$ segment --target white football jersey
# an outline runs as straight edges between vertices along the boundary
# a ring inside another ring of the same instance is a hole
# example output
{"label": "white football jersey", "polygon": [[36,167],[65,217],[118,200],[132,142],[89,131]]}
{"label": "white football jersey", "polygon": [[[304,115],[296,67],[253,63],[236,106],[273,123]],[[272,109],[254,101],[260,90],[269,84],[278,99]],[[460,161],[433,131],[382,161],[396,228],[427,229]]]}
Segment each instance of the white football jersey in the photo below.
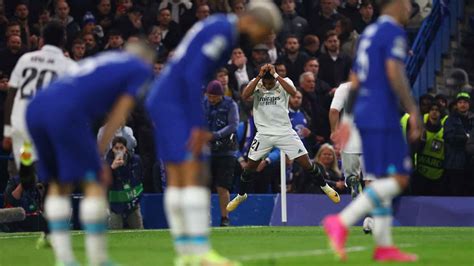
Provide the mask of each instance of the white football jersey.
{"label": "white football jersey", "polygon": [[[278,81],[273,89],[269,90],[265,89],[261,80],[260,80],[257,85],[253,95],[254,99],[253,110],[254,122],[257,130],[260,134],[267,135],[287,135],[293,132],[292,126],[288,114],[288,105],[290,96],[284,89]],[[288,78],[284,78],[285,81],[294,87],[293,82]]]}
{"label": "white football jersey", "polygon": [[8,86],[17,88],[17,92],[14,100],[11,119],[12,128],[22,131],[26,130],[25,117],[26,108],[30,101],[42,87],[47,85],[58,77],[64,74],[72,65],[77,65],[74,61],[64,56],[63,52],[60,48],[50,45],[44,45],[40,50],[27,53],[22,56],[17,63],[11,75]]}
{"label": "white football jersey", "polygon": [[[337,109],[340,113],[349,97],[349,92],[351,88],[351,82],[347,82],[342,84],[337,88],[335,93],[331,104],[330,109]],[[361,141],[359,132],[357,128],[353,126],[349,140],[344,149],[344,153],[355,154],[361,154],[362,152]]]}

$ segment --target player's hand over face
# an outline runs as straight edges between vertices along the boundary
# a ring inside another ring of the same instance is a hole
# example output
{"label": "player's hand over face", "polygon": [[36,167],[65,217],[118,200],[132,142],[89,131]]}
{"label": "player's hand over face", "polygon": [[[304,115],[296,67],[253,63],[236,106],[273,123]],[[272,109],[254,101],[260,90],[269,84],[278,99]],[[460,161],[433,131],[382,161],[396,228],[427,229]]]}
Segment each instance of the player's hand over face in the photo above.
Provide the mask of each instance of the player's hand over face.
{"label": "player's hand over face", "polygon": [[261,77],[266,73],[268,69],[267,64],[266,63],[265,65],[261,66],[258,76]]}
{"label": "player's hand over face", "polygon": [[211,140],[213,136],[212,133],[206,130],[199,128],[195,128],[191,130],[191,135],[188,141],[187,146],[188,148],[196,158],[200,156],[202,152],[204,146]]}
{"label": "player's hand over face", "polygon": [[273,75],[276,73],[275,67],[273,65],[269,64],[267,66],[268,70],[272,76]]}

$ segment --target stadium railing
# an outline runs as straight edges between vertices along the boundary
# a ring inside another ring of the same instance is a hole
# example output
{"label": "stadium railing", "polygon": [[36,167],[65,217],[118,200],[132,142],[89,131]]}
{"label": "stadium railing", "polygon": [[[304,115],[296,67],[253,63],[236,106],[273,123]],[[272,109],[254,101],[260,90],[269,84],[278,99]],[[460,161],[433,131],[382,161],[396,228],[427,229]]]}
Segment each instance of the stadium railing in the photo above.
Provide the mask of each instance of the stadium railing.
{"label": "stadium railing", "polygon": [[458,21],[463,18],[465,0],[434,0],[432,10],[429,16],[423,22],[420,28],[411,48],[412,55],[408,57],[406,62],[407,74],[412,87],[414,96],[417,98],[421,95],[427,92],[428,88],[434,88],[437,73],[441,71],[443,55],[447,53],[450,47],[451,37],[457,34],[458,26]]}

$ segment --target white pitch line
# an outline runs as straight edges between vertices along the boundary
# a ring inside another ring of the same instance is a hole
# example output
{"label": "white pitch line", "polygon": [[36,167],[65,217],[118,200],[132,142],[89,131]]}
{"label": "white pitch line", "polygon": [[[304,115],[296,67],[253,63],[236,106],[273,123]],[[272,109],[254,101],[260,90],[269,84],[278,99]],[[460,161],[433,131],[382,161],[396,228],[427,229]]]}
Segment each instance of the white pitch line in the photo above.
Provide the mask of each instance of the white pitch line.
{"label": "white pitch line", "polygon": [[[248,261],[261,260],[280,259],[284,258],[303,257],[317,256],[331,254],[334,252],[330,249],[316,249],[312,250],[292,251],[285,252],[271,253],[264,253],[252,255],[245,255],[234,258],[239,261]],[[346,248],[346,252],[350,253],[351,252],[359,252],[364,251],[368,249],[368,247],[359,246],[350,247]]]}
{"label": "white pitch line", "polygon": [[[32,233],[15,233],[9,234],[11,233],[0,234],[0,239],[12,239],[31,238],[38,237],[39,233],[30,232]],[[160,232],[168,232],[170,229],[146,229],[144,230],[112,230],[107,232],[109,234],[135,233],[139,233]],[[229,231],[245,229],[253,229],[264,228],[264,227],[268,228],[268,226],[240,226],[238,227],[213,227],[212,230],[219,231]],[[72,231],[73,236],[79,235],[83,235],[85,233],[82,231]]]}

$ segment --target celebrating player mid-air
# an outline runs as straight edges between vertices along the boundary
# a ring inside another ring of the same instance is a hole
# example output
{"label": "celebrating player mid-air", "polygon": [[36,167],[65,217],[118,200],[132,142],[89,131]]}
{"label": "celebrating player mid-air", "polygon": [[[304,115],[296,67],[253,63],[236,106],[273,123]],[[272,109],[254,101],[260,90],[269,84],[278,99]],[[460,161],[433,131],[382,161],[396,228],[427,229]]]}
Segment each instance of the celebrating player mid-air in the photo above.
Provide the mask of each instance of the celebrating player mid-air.
{"label": "celebrating player mid-air", "polygon": [[273,31],[277,32],[281,26],[281,19],[279,11],[271,1],[258,0],[250,3],[245,13],[239,17],[232,15],[214,15],[201,22],[196,23],[189,31],[176,50],[169,63],[153,86],[147,101],[147,108],[157,129],[155,137],[159,157],[164,161],[167,173],[168,187],[165,192],[165,210],[177,254],[176,265],[236,265],[211,250],[208,237],[209,233],[209,219],[210,197],[207,186],[208,178],[207,168],[203,162],[202,150],[213,135],[207,131],[202,107],[203,87],[210,79],[218,67],[225,64],[238,40],[238,34],[246,34],[253,42],[260,42]]}
{"label": "celebrating player mid-air", "polygon": [[[287,155],[290,160],[295,160],[315,180],[322,190],[333,202],[338,203],[340,200],[339,194],[325,182],[323,176],[322,166],[311,162],[306,149],[303,143],[298,135],[292,127],[288,113],[288,107],[289,97],[296,95],[297,91],[290,79],[281,77],[277,74],[273,65],[268,64],[261,67],[258,76],[249,83],[242,93],[242,99],[246,100],[253,96],[253,112],[255,124],[258,131],[251,145],[248,157],[248,163],[242,174],[240,184],[240,189],[238,194],[227,206],[227,211],[234,211],[241,203],[247,199],[247,193],[249,185],[253,180],[258,166],[263,158],[275,147],[280,149]],[[280,160],[285,160],[285,158],[280,158]]]}
{"label": "celebrating player mid-air", "polygon": [[394,197],[400,194],[409,184],[409,173],[411,169],[411,162],[400,126],[397,96],[406,110],[414,119],[410,120],[410,140],[416,140],[420,135],[420,116],[416,105],[411,94],[405,71],[404,60],[407,53],[406,37],[402,26],[408,22],[411,9],[411,0],[381,0],[379,5],[383,15],[363,32],[359,42],[351,80],[353,84],[345,110],[348,115],[344,116],[336,138],[343,146],[349,137],[352,110],[357,97],[354,114],[356,123],[361,135],[364,158],[367,175],[378,178],[368,187],[338,215],[330,216],[324,219],[323,224],[330,240],[331,246],[341,259],[345,259],[346,255],[344,247],[348,233],[348,227],[356,223],[367,213],[371,212],[374,219],[374,227],[372,232],[377,246],[374,255],[375,261],[417,261],[417,255],[403,253],[393,245],[391,230],[393,217],[391,204]]}

